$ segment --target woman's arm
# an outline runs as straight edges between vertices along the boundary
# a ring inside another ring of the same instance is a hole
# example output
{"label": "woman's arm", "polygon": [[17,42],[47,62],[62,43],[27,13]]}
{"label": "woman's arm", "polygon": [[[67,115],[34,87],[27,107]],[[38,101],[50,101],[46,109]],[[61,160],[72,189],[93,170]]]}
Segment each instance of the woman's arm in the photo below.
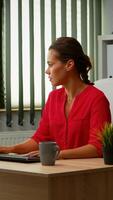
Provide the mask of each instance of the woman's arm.
{"label": "woman's arm", "polygon": [[91,158],[98,157],[98,155],[96,147],[90,144],[87,144],[87,145],[80,147],[72,149],[62,150],[59,155],[59,159],[70,159],[77,158],[75,159],[80,158]]}
{"label": "woman's arm", "polygon": [[[43,115],[41,119],[38,127],[36,131],[32,137],[33,138],[31,138],[20,144],[17,144],[13,146],[7,146],[9,147],[4,146],[0,147],[0,153],[13,153],[24,154],[28,153],[32,155],[35,155],[39,149],[38,146],[39,141],[42,140],[47,140],[45,139],[49,138],[49,133],[48,118],[49,96],[43,111]],[[47,134],[42,134],[45,133]]]}
{"label": "woman's arm", "polygon": [[3,146],[1,146],[0,149],[0,153],[14,153],[23,154],[28,153],[32,151],[38,150],[38,145],[35,140],[34,140],[30,138],[31,139],[29,139],[22,143],[12,146],[7,146],[9,147]]}

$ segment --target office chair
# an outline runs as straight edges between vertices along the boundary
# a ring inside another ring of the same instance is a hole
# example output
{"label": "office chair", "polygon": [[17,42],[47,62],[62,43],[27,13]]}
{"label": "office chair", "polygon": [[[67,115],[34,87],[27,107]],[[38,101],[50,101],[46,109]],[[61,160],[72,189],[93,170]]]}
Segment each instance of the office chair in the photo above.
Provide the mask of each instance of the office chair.
{"label": "office chair", "polygon": [[112,121],[113,123],[113,78],[104,78],[106,79],[102,79],[95,81],[95,87],[96,87],[102,91],[103,91],[105,95],[108,99],[109,100],[111,113]]}

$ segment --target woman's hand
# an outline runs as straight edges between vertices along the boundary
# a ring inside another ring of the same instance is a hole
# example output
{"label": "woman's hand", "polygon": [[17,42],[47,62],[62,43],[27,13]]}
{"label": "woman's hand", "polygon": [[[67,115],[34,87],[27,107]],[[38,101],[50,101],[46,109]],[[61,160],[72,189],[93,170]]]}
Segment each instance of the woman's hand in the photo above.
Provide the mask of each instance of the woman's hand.
{"label": "woman's hand", "polygon": [[22,143],[11,146],[1,146],[0,149],[0,153],[9,153],[24,154],[29,154],[33,155],[38,154],[37,148],[38,150],[38,145],[34,140],[30,138],[23,142]]}
{"label": "woman's hand", "polygon": [[22,155],[22,156],[35,157],[39,157],[39,151],[37,150],[33,151],[32,151],[28,153]]}

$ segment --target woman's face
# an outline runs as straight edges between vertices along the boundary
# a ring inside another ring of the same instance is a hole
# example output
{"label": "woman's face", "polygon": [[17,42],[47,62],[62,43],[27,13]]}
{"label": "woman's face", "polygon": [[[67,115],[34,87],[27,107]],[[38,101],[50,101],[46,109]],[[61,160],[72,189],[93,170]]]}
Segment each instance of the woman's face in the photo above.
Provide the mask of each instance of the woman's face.
{"label": "woman's face", "polygon": [[50,81],[53,86],[63,85],[65,84],[67,79],[68,73],[66,69],[66,64],[68,63],[65,63],[61,62],[58,58],[58,52],[52,49],[50,50],[49,50],[47,59],[48,67],[45,72],[47,75],[48,73],[48,77]]}

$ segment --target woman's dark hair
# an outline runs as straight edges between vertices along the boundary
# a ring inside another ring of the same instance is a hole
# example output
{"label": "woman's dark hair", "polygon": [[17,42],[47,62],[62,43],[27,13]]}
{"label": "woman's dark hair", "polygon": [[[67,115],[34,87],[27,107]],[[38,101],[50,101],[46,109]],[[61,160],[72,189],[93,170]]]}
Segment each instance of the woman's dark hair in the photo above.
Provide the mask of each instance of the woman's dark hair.
{"label": "woman's dark hair", "polygon": [[59,58],[62,62],[66,62],[70,59],[73,59],[77,68],[77,70],[84,83],[93,85],[93,83],[88,80],[88,73],[89,71],[92,67],[92,65],[88,56],[84,54],[82,47],[78,41],[74,38],[70,37],[61,37],[54,41],[49,48],[49,50],[53,49],[57,51],[59,54]]}

